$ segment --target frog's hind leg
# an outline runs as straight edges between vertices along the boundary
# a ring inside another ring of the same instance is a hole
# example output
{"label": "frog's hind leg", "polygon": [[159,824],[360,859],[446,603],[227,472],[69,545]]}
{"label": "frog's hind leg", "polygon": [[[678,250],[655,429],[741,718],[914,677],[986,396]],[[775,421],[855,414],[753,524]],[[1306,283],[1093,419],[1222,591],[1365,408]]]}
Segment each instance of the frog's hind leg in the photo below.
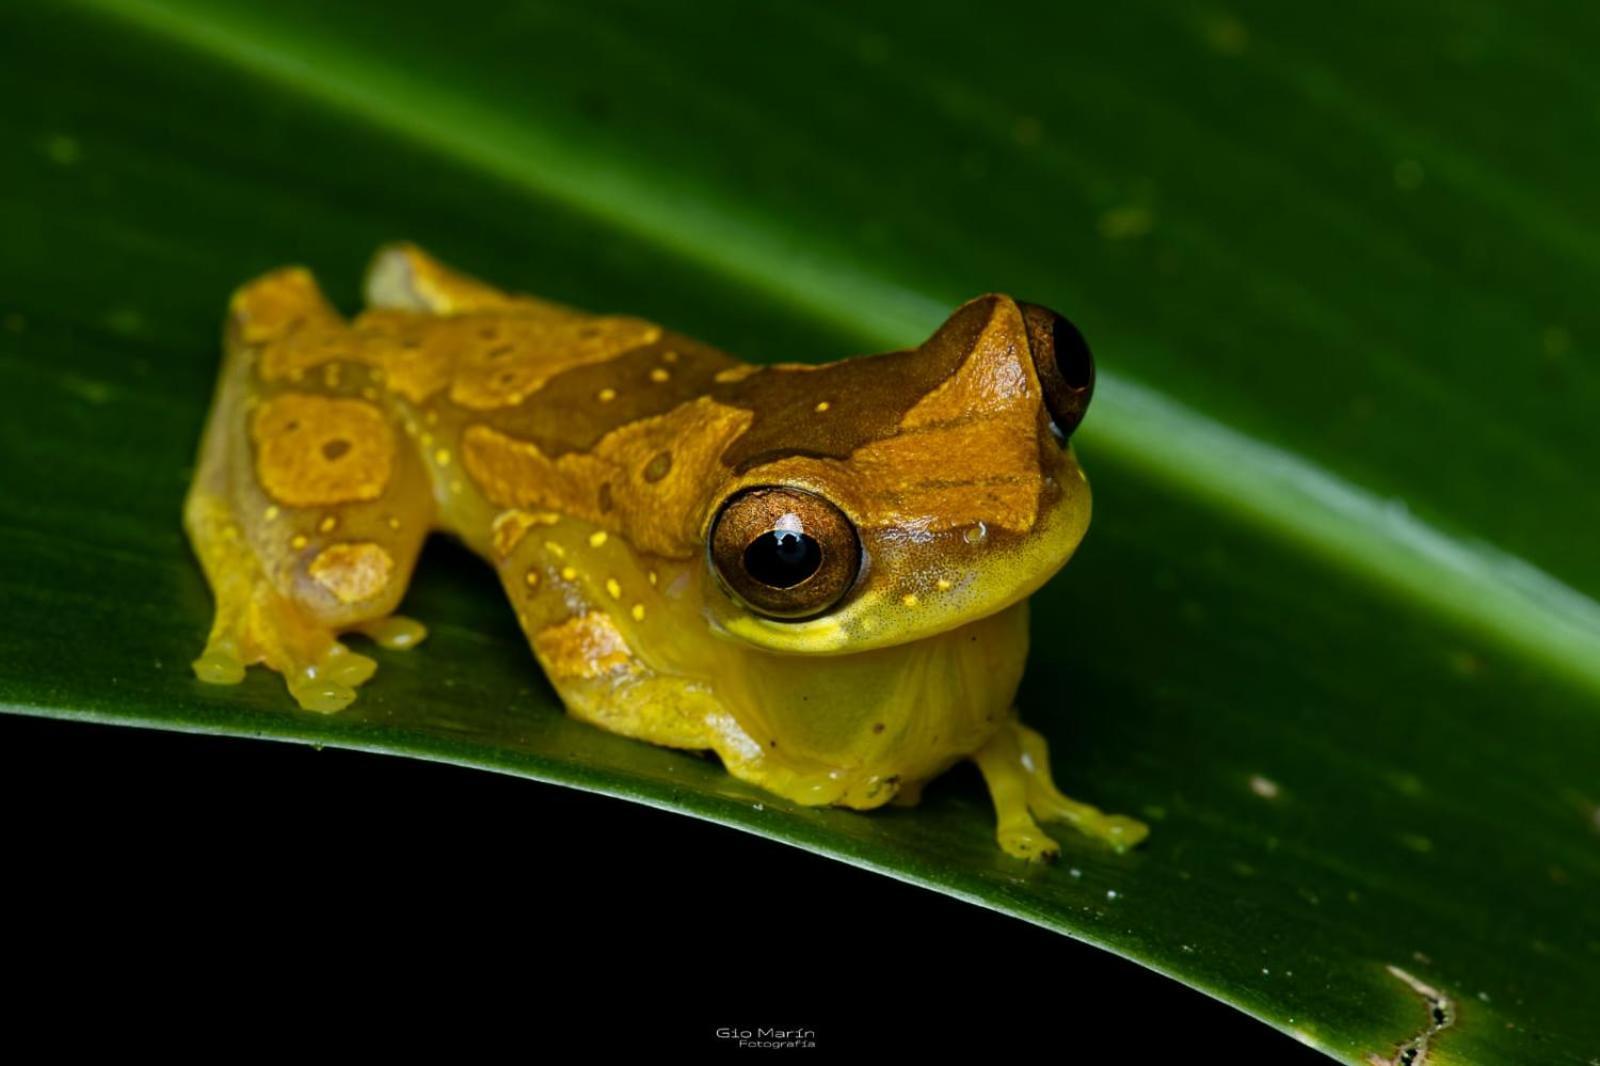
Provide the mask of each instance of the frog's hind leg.
{"label": "frog's hind leg", "polygon": [[444,315],[477,312],[494,312],[538,316],[542,315],[567,316],[571,311],[556,304],[526,296],[509,294],[493,286],[447,267],[410,242],[397,242],[380,248],[369,266],[365,283],[365,294],[368,306],[375,309],[423,312]]}
{"label": "frog's hind leg", "polygon": [[262,663],[283,675],[293,696],[304,709],[331,713],[345,707],[375,670],[374,660],[345,649],[337,634],[357,630],[392,648],[414,645],[425,632],[419,624],[392,616],[432,520],[433,501],[422,461],[399,432],[355,340],[303,269],[271,273],[238,291],[231,306],[225,363],[201,448],[198,469],[185,506],[185,525],[216,599],[216,613],[209,640],[193,669],[202,682],[238,683],[250,664]]}
{"label": "frog's hind leg", "polygon": [[1048,746],[1042,735],[1021,723],[1014,710],[989,743],[973,756],[987,782],[996,807],[998,819],[997,837],[1003,849],[1018,858],[1053,860],[1059,852],[1059,846],[1039,828],[1033,818],[1065,821],[1082,833],[1107,843],[1120,852],[1143,841],[1149,830],[1143,823],[1123,815],[1108,815],[1091,806],[1070,799],[1057,790],[1050,774]]}

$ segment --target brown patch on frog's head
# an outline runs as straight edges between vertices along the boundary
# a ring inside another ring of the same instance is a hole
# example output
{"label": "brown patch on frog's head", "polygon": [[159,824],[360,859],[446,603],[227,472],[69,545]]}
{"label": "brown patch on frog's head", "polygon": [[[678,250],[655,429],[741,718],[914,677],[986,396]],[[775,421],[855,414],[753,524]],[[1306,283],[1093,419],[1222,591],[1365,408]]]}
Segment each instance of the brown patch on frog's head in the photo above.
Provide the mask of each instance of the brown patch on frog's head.
{"label": "brown patch on frog's head", "polygon": [[[1088,524],[1090,492],[1068,443],[1088,404],[1093,382],[1092,361],[1082,338],[1066,319],[1041,307],[990,294],[961,306],[923,345],[912,349],[809,368],[773,366],[725,384],[713,394],[719,402],[752,411],[751,426],[722,453],[730,475],[707,517],[713,568],[733,609],[713,611],[728,628],[757,644],[790,651],[843,651],[900,643],[945,630],[1002,609],[1031,593],[1068,559]],[[767,603],[751,590],[751,566],[789,583]],[[808,546],[801,538],[813,524],[834,541]],[[857,551],[847,584],[839,581],[840,556]],[[737,522],[739,546],[726,536],[729,522]],[[796,494],[760,496],[763,487]]]}

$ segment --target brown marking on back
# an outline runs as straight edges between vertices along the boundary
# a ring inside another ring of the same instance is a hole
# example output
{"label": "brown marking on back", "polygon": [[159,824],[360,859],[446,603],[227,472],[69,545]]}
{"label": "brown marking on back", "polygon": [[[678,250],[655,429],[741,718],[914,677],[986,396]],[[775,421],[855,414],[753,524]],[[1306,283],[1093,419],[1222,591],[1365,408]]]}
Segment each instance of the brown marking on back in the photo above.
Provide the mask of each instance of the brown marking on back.
{"label": "brown marking on back", "polygon": [[[716,373],[738,363],[725,353],[675,334],[664,333],[656,343],[623,353],[607,361],[571,367],[551,376],[538,391],[528,396],[521,404],[484,413],[479,421],[503,434],[536,444],[549,458],[593,449],[602,438],[628,423],[663,415],[710,393]],[[671,369],[667,381],[652,380],[652,370]],[[669,364],[663,358],[669,351],[678,357]]]}
{"label": "brown marking on back", "polygon": [[[472,308],[442,315],[383,308],[368,311],[347,331],[302,272],[288,272],[237,313],[243,334],[262,343],[262,377],[295,379],[313,366],[339,359],[376,367],[388,388],[419,406],[443,399],[480,416],[460,438],[465,467],[493,503],[571,514],[625,535],[640,549],[680,557],[697,549],[698,525],[716,492],[734,481],[798,479],[826,489],[866,527],[946,530],[981,521],[1002,530],[1027,531],[1050,490],[1036,377],[1017,305],[1005,297],[985,296],[962,306],[920,347],[819,365],[748,366],[715,349],[638,319],[589,315],[527,298],[499,297],[494,289],[451,274],[443,281],[420,276],[410,282],[439,309]],[[330,464],[349,460],[336,444],[324,457]]]}
{"label": "brown marking on back", "polygon": [[659,341],[661,328],[641,319],[618,316],[594,316],[531,303],[511,302],[504,311],[439,315],[400,309],[369,309],[348,327],[316,292],[308,276],[289,275],[277,283],[250,287],[247,301],[236,302],[235,323],[241,340],[262,346],[258,370],[263,381],[299,380],[311,369],[343,360],[382,370],[388,388],[420,406],[447,389],[452,402],[479,411],[515,406],[540,389],[548,379],[576,366],[607,362],[623,352]]}
{"label": "brown marking on back", "polygon": [[[453,403],[477,411],[516,406],[543,387],[550,378],[573,367],[606,362],[627,351],[651,344],[660,339],[661,328],[640,319],[575,315],[557,319],[540,319],[505,316],[483,319],[476,330],[468,329],[449,394]],[[467,319],[455,320],[456,325],[466,325]]]}
{"label": "brown marking on back", "polygon": [[379,498],[390,480],[395,452],[394,434],[385,415],[369,402],[289,391],[264,401],[256,408],[250,427],[256,450],[257,481],[277,503],[295,507],[330,506]]}
{"label": "brown marking on back", "polygon": [[417,406],[423,404],[450,385],[460,354],[460,330],[441,327],[448,321],[407,311],[365,311],[351,327],[357,359],[383,369],[386,387]]}
{"label": "brown marking on back", "polygon": [[[462,464],[489,501],[504,508],[552,510],[571,515],[627,538],[637,549],[669,557],[686,557],[698,551],[702,512],[714,488],[727,474],[719,459],[724,448],[750,425],[751,413],[722,405],[704,396],[662,414],[628,422],[603,437],[589,451],[549,455],[535,442],[516,438],[482,423],[467,427],[461,438]],[[598,486],[615,484],[610,510],[601,509]],[[663,451],[672,454],[669,470],[652,480],[660,465],[651,466]]]}
{"label": "brown marking on back", "polygon": [[[931,339],[919,348],[854,358],[815,367],[767,367],[742,379],[714,386],[711,394],[720,402],[749,409],[756,415],[750,431],[729,447],[723,461],[737,474],[791,455],[844,459],[869,442],[894,435],[906,413],[928,394],[947,381],[965,359],[994,314],[998,298],[990,297],[971,302],[956,312]],[[823,401],[829,405],[823,413],[815,409]]]}

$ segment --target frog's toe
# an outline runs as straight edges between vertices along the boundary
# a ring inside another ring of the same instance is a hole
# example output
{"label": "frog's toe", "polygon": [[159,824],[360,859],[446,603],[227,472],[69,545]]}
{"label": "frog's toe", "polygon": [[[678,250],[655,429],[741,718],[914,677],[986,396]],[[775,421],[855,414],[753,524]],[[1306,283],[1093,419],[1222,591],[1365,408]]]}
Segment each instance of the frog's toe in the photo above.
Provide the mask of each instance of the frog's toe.
{"label": "frog's toe", "polygon": [[240,658],[236,647],[214,642],[191,664],[197,679],[208,684],[233,685],[243,681],[246,671],[246,665]]}
{"label": "frog's toe", "polygon": [[353,688],[371,679],[377,668],[377,662],[370,657],[351,651],[338,641],[333,641],[315,667],[316,674],[326,680]]}
{"label": "frog's toe", "polygon": [[303,710],[326,714],[335,713],[342,710],[356,699],[355,688],[325,679],[297,679],[288,683],[289,692]]}
{"label": "frog's toe", "polygon": [[1136,846],[1148,836],[1149,830],[1147,825],[1133,818],[1121,815],[1106,815],[1103,819],[1098,831],[1094,834],[1104,840],[1120,853]]}
{"label": "frog's toe", "polygon": [[1136,846],[1148,836],[1149,830],[1144,823],[1123,815],[1108,815],[1094,807],[1071,800],[1050,789],[1037,791],[1030,795],[1030,809],[1040,819],[1065,822],[1086,836],[1104,842],[1120,853]]}
{"label": "frog's toe", "polygon": [[347,707],[356,697],[355,689],[373,676],[377,667],[376,661],[364,655],[351,651],[338,641],[330,639],[316,654],[304,658],[296,656],[281,665],[270,660],[268,664],[283,673],[289,691],[302,709],[319,713],[334,713]]}
{"label": "frog's toe", "polygon": [[356,625],[353,630],[362,634],[387,650],[408,650],[417,646],[428,636],[428,630],[424,624],[414,619],[398,615],[392,615]]}
{"label": "frog's toe", "polygon": [[1000,828],[997,833],[997,839],[1000,846],[1007,854],[1026,861],[1048,863],[1056,861],[1060,852],[1060,845],[1035,825],[1019,825]]}

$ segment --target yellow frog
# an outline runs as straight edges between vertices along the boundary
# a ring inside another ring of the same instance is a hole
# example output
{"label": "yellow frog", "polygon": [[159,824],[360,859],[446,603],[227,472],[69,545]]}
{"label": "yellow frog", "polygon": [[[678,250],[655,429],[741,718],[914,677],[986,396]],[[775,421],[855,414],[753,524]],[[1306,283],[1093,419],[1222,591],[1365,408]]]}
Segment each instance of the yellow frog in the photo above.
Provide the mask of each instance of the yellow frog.
{"label": "yellow frog", "polygon": [[281,673],[302,709],[330,714],[347,706],[377,665],[336,639],[353,630],[393,648],[422,640],[423,626],[394,614],[425,536],[450,532],[496,567],[534,652],[571,715],[620,734],[671,747],[714,750],[732,775],[804,805],[915,805],[924,784],[965,757],[977,762],[997,804],[999,845],[1019,859],[1052,859],[1060,850],[1034,819],[1060,819],[1121,849],[1144,838],[1144,825],[1067,799],[1052,784],[1045,741],[1011,709],[1027,652],[1027,597],[1069,559],[1090,522],[1090,491],[1068,442],[1092,394],[1093,362],[1077,329],[1050,310],[992,294],[964,304],[920,347],[823,365],[751,365],[639,318],[595,315],[484,285],[401,243],[379,251],[366,280],[367,311],[346,323],[299,267],[270,272],[234,294],[225,331],[226,358],[185,509],[185,525],[216,597],[215,623],[194,671],[202,681],[231,685],[257,662]]}

